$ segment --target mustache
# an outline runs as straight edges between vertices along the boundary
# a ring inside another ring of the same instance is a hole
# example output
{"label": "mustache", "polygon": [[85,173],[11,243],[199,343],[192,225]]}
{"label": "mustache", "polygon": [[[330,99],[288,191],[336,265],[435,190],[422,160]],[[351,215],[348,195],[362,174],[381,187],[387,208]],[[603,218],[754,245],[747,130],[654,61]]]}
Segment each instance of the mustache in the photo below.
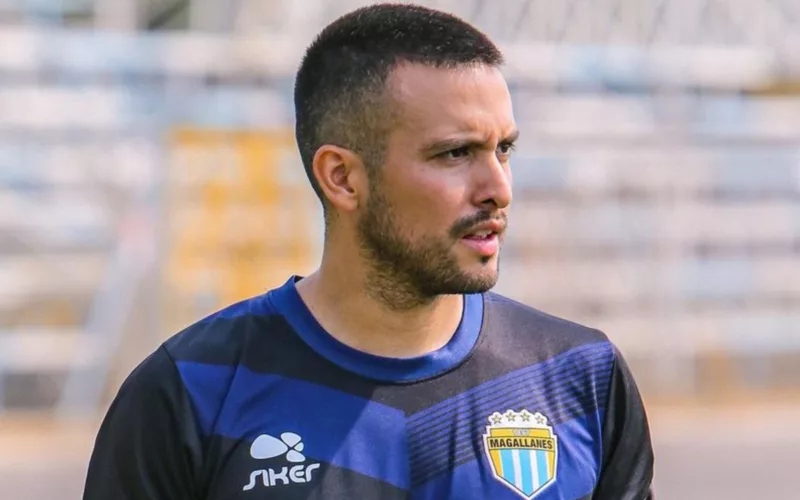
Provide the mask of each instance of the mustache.
{"label": "mustache", "polygon": [[489,221],[497,221],[502,222],[503,226],[507,226],[508,217],[506,213],[500,212],[479,212],[475,214],[458,220],[451,228],[450,233],[451,238],[457,239],[468,233],[476,225]]}

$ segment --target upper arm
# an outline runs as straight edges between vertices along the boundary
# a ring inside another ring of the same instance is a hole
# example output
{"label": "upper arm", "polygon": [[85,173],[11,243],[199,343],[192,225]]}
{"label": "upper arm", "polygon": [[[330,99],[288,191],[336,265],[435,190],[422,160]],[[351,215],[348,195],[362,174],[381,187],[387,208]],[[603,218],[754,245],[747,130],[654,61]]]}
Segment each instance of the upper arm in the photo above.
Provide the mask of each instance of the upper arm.
{"label": "upper arm", "polygon": [[615,349],[616,358],[610,381],[609,393],[603,429],[603,463],[599,480],[592,500],[645,500],[651,498],[651,485],[653,477],[654,458],[647,417],[640,394],[633,377],[625,361],[619,352]]}
{"label": "upper arm", "polygon": [[201,447],[190,404],[175,366],[165,349],[161,347],[133,371],[123,384],[106,415],[98,433],[89,466],[84,492],[84,500],[190,500],[197,497],[194,488],[201,455]]}

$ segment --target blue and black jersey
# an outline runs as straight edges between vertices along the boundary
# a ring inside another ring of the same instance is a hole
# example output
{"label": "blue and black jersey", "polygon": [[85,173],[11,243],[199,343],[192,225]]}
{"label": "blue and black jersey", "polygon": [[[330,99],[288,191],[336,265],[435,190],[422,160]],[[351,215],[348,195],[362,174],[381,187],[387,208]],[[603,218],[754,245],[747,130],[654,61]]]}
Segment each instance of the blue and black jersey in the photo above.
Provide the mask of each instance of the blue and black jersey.
{"label": "blue and black jersey", "polygon": [[318,324],[296,291],[296,276],[280,288],[234,305],[196,323],[165,342],[131,373],[120,389],[99,431],[87,478],[84,500],[217,500],[382,499],[444,500],[448,499],[643,500],[650,497],[653,458],[646,416],[634,381],[618,351],[601,332],[553,317],[493,293],[465,295],[462,322],[449,343],[438,351],[417,358],[391,359],[366,354],[338,342]]}

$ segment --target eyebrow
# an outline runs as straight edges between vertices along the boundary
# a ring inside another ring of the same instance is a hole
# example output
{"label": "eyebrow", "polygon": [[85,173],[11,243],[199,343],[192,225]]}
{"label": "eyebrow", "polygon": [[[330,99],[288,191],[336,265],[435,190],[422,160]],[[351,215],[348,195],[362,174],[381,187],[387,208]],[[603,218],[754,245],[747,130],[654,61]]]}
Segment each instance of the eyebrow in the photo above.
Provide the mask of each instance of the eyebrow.
{"label": "eyebrow", "polygon": [[[422,148],[426,154],[433,154],[463,147],[482,147],[489,141],[467,137],[455,137],[437,141]],[[513,143],[519,138],[520,133],[518,129],[515,129],[500,140],[500,144]]]}
{"label": "eyebrow", "polygon": [[512,143],[517,141],[520,135],[520,131],[518,129],[514,129],[511,133],[506,136],[502,141],[501,139],[501,143]]}

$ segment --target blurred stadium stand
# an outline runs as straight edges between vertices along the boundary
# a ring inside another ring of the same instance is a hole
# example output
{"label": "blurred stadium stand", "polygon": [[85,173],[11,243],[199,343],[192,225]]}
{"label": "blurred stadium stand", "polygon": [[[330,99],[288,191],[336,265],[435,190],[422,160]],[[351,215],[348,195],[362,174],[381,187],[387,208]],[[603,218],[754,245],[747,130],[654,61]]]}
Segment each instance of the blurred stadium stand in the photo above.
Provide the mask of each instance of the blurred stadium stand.
{"label": "blurred stadium stand", "polygon": [[[514,163],[515,207],[498,290],[547,311],[602,328],[625,351],[649,404],[657,451],[659,499],[796,499],[800,366],[800,1],[784,0],[420,0],[470,19],[503,44],[522,140]],[[322,222],[293,145],[291,92],[294,71],[305,46],[326,22],[368,0],[0,0],[0,499],[78,498],[96,423],[125,374],[162,340],[206,313],[313,269],[320,251]]]}
{"label": "blurred stadium stand", "polygon": [[[4,1],[0,1],[0,198],[0,409],[60,415],[98,411],[129,368],[166,336],[210,311],[284,281],[288,273],[311,270],[320,250],[321,222],[293,145],[291,90],[294,70],[304,47],[323,23],[365,1],[214,1],[148,0]],[[427,1],[473,20],[503,42],[523,140],[514,167],[516,186],[515,216],[498,290],[545,310],[603,328],[625,350],[649,398],[723,398],[800,390],[800,102],[793,85],[800,66],[800,3],[792,1],[719,2],[691,0],[507,1],[498,10],[496,1]]]}

